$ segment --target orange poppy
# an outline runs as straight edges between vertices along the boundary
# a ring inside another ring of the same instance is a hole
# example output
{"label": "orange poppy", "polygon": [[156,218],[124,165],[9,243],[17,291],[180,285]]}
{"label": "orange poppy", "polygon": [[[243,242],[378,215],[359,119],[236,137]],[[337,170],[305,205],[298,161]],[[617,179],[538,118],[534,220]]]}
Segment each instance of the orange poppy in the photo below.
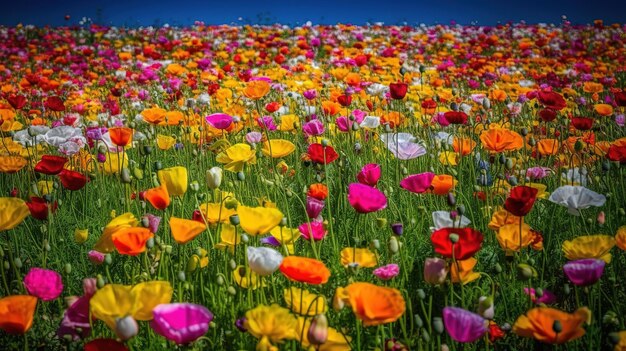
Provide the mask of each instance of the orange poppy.
{"label": "orange poppy", "polygon": [[613,108],[611,105],[605,104],[596,104],[595,106],[594,104],[594,109],[599,115],[604,116],[608,116],[613,114]]}
{"label": "orange poppy", "polygon": [[557,139],[541,139],[537,144],[537,150],[540,154],[545,156],[550,155],[556,155],[559,151],[559,143]]}
{"label": "orange poppy", "polygon": [[336,294],[345,303],[349,304],[357,318],[363,321],[364,326],[374,326],[393,322],[399,319],[405,311],[406,305],[404,298],[398,289],[383,287],[364,282],[357,282],[351,284],[344,288],[338,288]]}
{"label": "orange poppy", "polygon": [[454,263],[450,264],[450,271],[451,281],[454,283],[461,283],[464,285],[469,283],[479,278],[481,273],[474,272],[474,268],[478,261],[473,257],[470,258],[465,260],[457,260],[455,265]]}
{"label": "orange poppy", "polygon": [[31,328],[36,307],[37,301],[36,297],[28,295],[13,295],[0,299],[0,329],[1,329],[10,334],[24,334]]}
{"label": "orange poppy", "polygon": [[112,142],[117,146],[124,147],[128,145],[132,141],[133,133],[133,129],[126,127],[113,127],[108,130]]}
{"label": "orange poppy", "polygon": [[[585,329],[582,328],[583,323],[591,319],[591,312],[585,307],[580,308],[572,314],[555,309],[546,307],[539,307],[530,310],[525,315],[519,316],[513,327],[513,332],[519,336],[533,338],[541,342],[555,344],[561,344],[582,337],[585,333]],[[554,325],[557,320],[561,325],[561,331],[557,334],[554,329]]]}
{"label": "orange poppy", "polygon": [[340,111],[342,107],[339,103],[331,101],[323,101],[322,104],[322,108],[325,115],[333,116],[336,115]]}
{"label": "orange poppy", "polygon": [[454,138],[453,143],[453,148],[455,152],[461,154],[462,156],[466,156],[470,154],[473,150],[476,145],[476,142],[471,139],[467,138]]}
{"label": "orange poppy", "polygon": [[172,235],[177,243],[184,244],[192,240],[202,232],[206,229],[206,225],[198,221],[178,218],[176,217],[170,217],[169,223]]}
{"label": "orange poppy", "polygon": [[170,199],[169,194],[165,185],[165,182],[158,187],[153,188],[146,190],[144,194],[144,198],[155,208],[160,210],[164,210],[168,207],[170,203]]}
{"label": "orange poppy", "polygon": [[295,281],[312,284],[323,284],[327,282],[330,276],[330,272],[323,262],[312,258],[293,256],[289,256],[284,258],[284,259],[280,266],[280,271],[288,278]]}
{"label": "orange poppy", "polygon": [[484,132],[480,135],[480,139],[484,147],[491,152],[496,153],[520,149],[523,145],[523,138],[517,133],[507,129],[499,128],[491,129]]}
{"label": "orange poppy", "polygon": [[246,97],[250,99],[257,100],[265,96],[269,92],[271,88],[269,83],[265,81],[261,80],[256,80],[254,81],[249,81],[244,89],[243,93]]}
{"label": "orange poppy", "polygon": [[320,200],[324,200],[327,198],[328,194],[328,190],[327,186],[321,183],[310,184],[307,194],[307,195],[315,198]]}
{"label": "orange poppy", "polygon": [[138,227],[130,227],[128,228],[124,228],[117,231],[112,235],[112,240],[119,253],[125,255],[135,256],[145,251],[146,249],[146,242],[155,235],[148,228]]}
{"label": "orange poppy", "polygon": [[141,114],[144,120],[145,121],[152,124],[159,124],[164,121],[166,114],[167,110],[157,107],[152,108],[146,109],[141,112]]}
{"label": "orange poppy", "polygon": [[443,174],[441,175],[435,175],[431,183],[431,190],[427,191],[438,195],[447,195],[450,191],[455,186],[457,182],[452,175]]}
{"label": "orange poppy", "polygon": [[20,156],[0,156],[0,173],[15,173],[22,169],[28,163],[26,159]]}

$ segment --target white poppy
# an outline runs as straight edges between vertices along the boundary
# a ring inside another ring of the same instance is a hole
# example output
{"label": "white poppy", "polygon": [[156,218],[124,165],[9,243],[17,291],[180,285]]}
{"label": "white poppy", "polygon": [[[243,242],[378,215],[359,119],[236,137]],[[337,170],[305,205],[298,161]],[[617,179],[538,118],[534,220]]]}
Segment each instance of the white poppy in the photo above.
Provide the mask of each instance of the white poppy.
{"label": "white poppy", "polygon": [[581,169],[577,167],[570,169],[565,173],[562,173],[562,177],[565,181],[567,183],[573,184],[571,183],[579,184],[583,186],[587,186],[587,180],[588,176],[587,173],[588,173],[586,169],[584,168]]}
{"label": "white poppy", "polygon": [[413,159],[426,154],[426,149],[421,145],[416,143],[410,142],[402,142],[397,144],[389,143],[387,145],[388,149],[393,153],[395,157],[401,160],[408,160]]}
{"label": "white poppy", "polygon": [[416,139],[412,134],[408,133],[386,133],[380,135],[380,138],[385,144],[392,143],[414,142],[417,140]]}
{"label": "white poppy", "polygon": [[271,274],[278,269],[283,260],[283,256],[277,251],[271,248],[263,247],[255,247],[247,246],[248,265],[252,271],[261,276],[266,276]]}
{"label": "white poppy", "polygon": [[588,208],[592,206],[599,207],[604,205],[606,201],[606,197],[603,195],[590,190],[582,186],[576,186],[566,185],[558,188],[553,191],[549,198],[550,201],[558,204],[567,207],[570,214],[578,216],[580,215],[580,210]]}
{"label": "white poppy", "polygon": [[368,128],[372,129],[376,128],[380,126],[380,117],[376,116],[365,116],[365,117],[361,123],[360,122],[360,127],[363,128]]}
{"label": "white poppy", "polygon": [[433,221],[434,223],[434,227],[430,227],[431,231],[435,231],[444,228],[448,228],[452,227],[461,228],[467,227],[471,222],[468,218],[462,215],[458,215],[454,220],[451,219],[449,211],[434,211],[432,214]]}

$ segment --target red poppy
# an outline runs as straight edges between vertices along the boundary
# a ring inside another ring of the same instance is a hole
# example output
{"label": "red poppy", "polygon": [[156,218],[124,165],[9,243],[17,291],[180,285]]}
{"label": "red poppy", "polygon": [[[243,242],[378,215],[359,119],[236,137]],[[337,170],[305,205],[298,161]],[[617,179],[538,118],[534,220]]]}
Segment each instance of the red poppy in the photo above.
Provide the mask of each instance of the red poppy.
{"label": "red poppy", "polygon": [[268,111],[268,113],[272,113],[277,111],[281,106],[281,104],[277,102],[269,102],[265,107],[266,111]]}
{"label": "red poppy", "polygon": [[351,95],[339,95],[341,96],[337,97],[337,100],[341,106],[346,107],[347,107],[351,104],[352,100],[352,99]]}
{"label": "red poppy", "polygon": [[421,107],[425,109],[434,109],[438,106],[437,105],[436,101],[433,100],[429,98],[429,99],[424,100],[421,104]]}
{"label": "red poppy", "polygon": [[74,171],[64,169],[59,175],[60,180],[64,188],[73,191],[79,190],[83,188],[89,180],[86,176],[81,173]]}
{"label": "red poppy", "polygon": [[589,130],[592,128],[594,121],[592,118],[584,117],[572,117],[571,120],[572,125],[578,130],[582,131]]}
{"label": "red poppy", "polygon": [[58,112],[62,112],[65,111],[65,107],[64,103],[62,99],[56,96],[51,96],[46,99],[43,106],[50,110]]}
{"label": "red poppy", "polygon": [[[449,258],[453,258],[453,247],[454,249],[454,259],[461,261],[471,257],[480,250],[483,239],[483,234],[480,232],[471,228],[442,228],[432,233],[431,240],[435,248],[435,252],[445,257]],[[454,244],[451,236],[452,234],[456,234],[458,240]]]}
{"label": "red poppy", "polygon": [[490,342],[493,343],[498,340],[505,336],[505,335],[504,331],[495,323],[496,322],[490,321],[488,328],[488,334]]}
{"label": "red poppy", "polygon": [[608,153],[607,151],[607,156],[611,161],[615,161],[620,163],[621,164],[626,164],[626,144],[616,145],[614,144],[609,147]]}
{"label": "red poppy", "polygon": [[397,82],[399,83],[392,83],[389,85],[390,93],[391,98],[394,99],[399,100],[404,98],[407,92],[408,85],[405,83]]}
{"label": "red poppy", "polygon": [[128,348],[123,344],[113,339],[99,338],[101,339],[95,339],[89,342],[84,345],[84,351],[128,351]]}
{"label": "red poppy", "polygon": [[220,89],[220,85],[216,83],[212,83],[207,87],[207,91],[210,96],[212,96]]}
{"label": "red poppy", "polygon": [[339,157],[335,150],[330,146],[324,146],[321,144],[318,143],[309,145],[307,152],[311,160],[311,161],[322,164],[327,164],[331,163]]}
{"label": "red poppy", "polygon": [[557,115],[556,111],[555,111],[551,109],[541,109],[543,110],[539,111],[539,116],[541,119],[542,120],[546,122],[550,122],[556,119]]}
{"label": "red poppy", "polygon": [[444,118],[451,124],[466,124],[468,120],[468,115],[461,111],[449,111],[444,113]]}
{"label": "red poppy", "polygon": [[529,213],[533,206],[536,200],[536,196],[539,191],[535,188],[524,186],[517,186],[511,189],[509,197],[505,200],[504,207],[507,211],[516,216],[524,216]]}
{"label": "red poppy", "polygon": [[554,110],[559,111],[566,107],[566,102],[564,98],[559,94],[555,92],[549,91],[540,91],[537,96],[538,100],[542,104],[546,107]]}
{"label": "red poppy", "polygon": [[27,101],[25,96],[21,95],[19,95],[11,94],[7,99],[7,100],[11,106],[15,109],[20,109],[24,107]]}
{"label": "red poppy", "polygon": [[133,129],[126,127],[113,127],[108,130],[112,142],[117,146],[124,147],[129,144],[132,140],[133,134]]}
{"label": "red poppy", "polygon": [[65,164],[68,160],[67,158],[61,156],[47,155],[43,155],[40,161],[36,165],[34,169],[37,172],[49,175],[57,175],[62,171]]}
{"label": "red poppy", "polygon": [[621,107],[626,107],[626,92],[615,92],[614,95],[616,104]]}
{"label": "red poppy", "polygon": [[32,216],[37,219],[42,221],[48,219],[49,212],[54,213],[58,206],[56,201],[51,205],[44,200],[43,198],[39,197],[31,197],[31,201],[26,203]]}

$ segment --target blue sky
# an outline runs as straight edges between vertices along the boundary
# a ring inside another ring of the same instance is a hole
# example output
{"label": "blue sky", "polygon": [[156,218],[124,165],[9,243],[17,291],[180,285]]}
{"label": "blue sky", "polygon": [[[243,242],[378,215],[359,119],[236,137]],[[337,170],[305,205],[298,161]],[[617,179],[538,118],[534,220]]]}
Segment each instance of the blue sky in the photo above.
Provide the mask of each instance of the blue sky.
{"label": "blue sky", "polygon": [[[591,1],[573,0],[527,0],[511,1],[477,0],[473,1],[451,0],[410,1],[390,0],[363,0],[359,1],[345,0],[256,1],[244,0],[227,1],[199,0],[154,0],[150,1],[136,0],[117,1],[97,0],[58,1],[52,0],[0,0],[3,9],[0,13],[0,25],[14,25],[18,23],[40,25],[55,25],[76,24],[84,15],[102,24],[137,26],[168,23],[172,25],[190,25],[197,19],[209,24],[276,22],[293,25],[311,20],[314,24],[344,23],[363,24],[367,22],[381,21],[389,24],[448,23],[453,20],[463,24],[476,23],[486,25],[501,22],[524,20],[529,23],[560,23],[562,14],[575,23],[589,23],[596,19],[602,19],[607,23],[626,23],[626,0]],[[68,22],[63,19],[66,13],[72,17]]]}

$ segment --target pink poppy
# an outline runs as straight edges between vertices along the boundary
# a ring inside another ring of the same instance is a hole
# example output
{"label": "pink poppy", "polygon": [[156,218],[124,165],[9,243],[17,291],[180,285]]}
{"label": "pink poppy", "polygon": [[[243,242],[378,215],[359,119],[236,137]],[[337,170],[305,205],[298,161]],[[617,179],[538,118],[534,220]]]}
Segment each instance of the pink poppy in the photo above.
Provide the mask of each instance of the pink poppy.
{"label": "pink poppy", "polygon": [[319,120],[315,119],[313,119],[302,126],[303,133],[307,136],[317,136],[323,134],[325,130],[324,124]]}
{"label": "pink poppy", "polygon": [[213,126],[215,128],[222,130],[227,129],[231,125],[233,121],[233,117],[227,114],[223,113],[216,113],[205,117],[206,122]]}
{"label": "pink poppy", "polygon": [[304,223],[298,227],[298,229],[302,235],[306,240],[311,240],[311,236],[314,241],[320,241],[325,237],[327,233],[324,227],[322,222],[314,221],[308,223]]}
{"label": "pink poppy", "polygon": [[396,264],[390,264],[383,266],[376,269],[373,272],[374,275],[383,280],[389,280],[398,275],[399,273],[399,266]]}
{"label": "pink poppy", "polygon": [[400,182],[400,186],[406,190],[410,191],[414,193],[423,193],[430,189],[433,180],[435,176],[435,174],[431,172],[427,172],[413,175],[411,175],[405,178]]}
{"label": "pink poppy", "polygon": [[156,306],[153,310],[154,319],[149,324],[155,332],[178,344],[186,344],[194,341],[207,333],[210,324],[214,316],[206,307],[200,305],[188,303],[173,303],[169,304],[163,304]]}
{"label": "pink poppy", "polygon": [[353,183],[349,185],[348,192],[348,199],[352,207],[359,213],[366,213],[378,211],[387,207],[387,198],[380,190],[360,183]]}
{"label": "pink poppy", "polygon": [[50,301],[55,299],[60,295],[63,290],[62,278],[60,274],[51,270],[39,268],[32,268],[24,278],[24,285],[28,293],[45,301]]}
{"label": "pink poppy", "polygon": [[368,185],[373,187],[376,186],[381,176],[381,166],[378,164],[366,164],[357,175],[357,180],[362,184]]}

